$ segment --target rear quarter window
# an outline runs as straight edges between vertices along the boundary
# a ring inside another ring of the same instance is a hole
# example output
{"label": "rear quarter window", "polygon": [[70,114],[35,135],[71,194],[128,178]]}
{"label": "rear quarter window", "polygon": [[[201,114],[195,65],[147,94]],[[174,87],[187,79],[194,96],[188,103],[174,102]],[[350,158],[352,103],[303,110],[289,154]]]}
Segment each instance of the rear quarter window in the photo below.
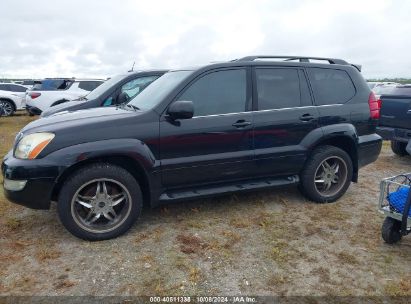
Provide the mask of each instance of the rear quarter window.
{"label": "rear quarter window", "polygon": [[341,104],[345,103],[351,99],[355,95],[356,91],[353,83],[350,77],[346,71],[334,69],[314,68],[310,68],[308,69],[310,81],[314,94],[316,105],[324,105]]}

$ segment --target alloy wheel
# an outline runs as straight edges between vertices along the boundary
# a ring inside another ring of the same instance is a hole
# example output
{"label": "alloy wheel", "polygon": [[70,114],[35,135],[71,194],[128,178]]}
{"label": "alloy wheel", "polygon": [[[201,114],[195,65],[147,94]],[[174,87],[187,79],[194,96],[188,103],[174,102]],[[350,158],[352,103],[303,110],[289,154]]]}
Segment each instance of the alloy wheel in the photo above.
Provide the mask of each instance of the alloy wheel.
{"label": "alloy wheel", "polygon": [[112,231],[121,225],[127,218],[131,210],[131,195],[125,186],[119,182],[111,179],[102,179],[104,178],[90,181],[84,184],[78,189],[73,197],[71,204],[71,210],[73,218],[79,226],[88,231],[95,233],[102,233]]}
{"label": "alloy wheel", "polygon": [[346,182],[347,178],[347,165],[343,159],[337,156],[331,156],[322,161],[316,170],[314,177],[314,181],[316,190],[320,195],[327,196],[333,196],[339,192],[344,186]]}

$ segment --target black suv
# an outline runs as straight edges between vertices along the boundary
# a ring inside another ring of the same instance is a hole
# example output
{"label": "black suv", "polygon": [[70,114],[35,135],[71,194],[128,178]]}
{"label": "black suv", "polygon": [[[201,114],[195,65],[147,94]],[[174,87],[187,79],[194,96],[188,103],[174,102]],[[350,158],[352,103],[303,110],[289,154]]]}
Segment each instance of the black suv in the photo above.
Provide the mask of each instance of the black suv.
{"label": "black suv", "polygon": [[85,96],[75,100],[56,103],[50,106],[51,107],[40,114],[43,118],[59,112],[68,111],[73,111],[83,109],[115,105],[119,105],[127,102],[138,94],[155,80],[166,72],[166,70],[148,70],[144,71],[132,71],[127,73],[114,76],[93,90]]}
{"label": "black suv", "polygon": [[100,240],[115,237],[127,231],[138,217],[144,204],[155,206],[173,201],[293,184],[299,184],[302,191],[310,200],[321,203],[335,201],[344,194],[351,182],[357,182],[359,168],[376,160],[381,148],[381,137],[375,133],[379,104],[360,73],[358,68],[342,60],[318,58],[292,57],[252,56],[232,61],[193,68],[170,71],[155,81],[125,106],[90,109],[41,119],[28,124],[16,137],[14,148],[6,156],[2,166],[5,194],[10,201],[37,209],[49,209],[51,201],[57,201],[58,214],[64,226],[73,234],[83,239]]}

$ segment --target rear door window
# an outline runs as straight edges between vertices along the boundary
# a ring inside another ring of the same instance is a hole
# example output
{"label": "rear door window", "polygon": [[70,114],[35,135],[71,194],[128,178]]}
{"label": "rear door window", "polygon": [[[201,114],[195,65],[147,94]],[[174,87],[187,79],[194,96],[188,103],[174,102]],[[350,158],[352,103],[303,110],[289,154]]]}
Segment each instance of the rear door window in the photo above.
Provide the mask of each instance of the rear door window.
{"label": "rear door window", "polygon": [[[258,68],[255,70],[257,89],[257,94],[258,110],[262,110],[277,109],[299,107],[302,105],[301,100],[301,96],[299,72],[297,69],[283,68]],[[307,96],[308,91],[305,91],[305,99]]]}
{"label": "rear door window", "polygon": [[316,105],[323,105],[342,104],[347,102],[354,96],[356,91],[353,83],[350,77],[346,71],[334,69],[318,68],[308,68],[309,76],[313,91],[315,99]]}

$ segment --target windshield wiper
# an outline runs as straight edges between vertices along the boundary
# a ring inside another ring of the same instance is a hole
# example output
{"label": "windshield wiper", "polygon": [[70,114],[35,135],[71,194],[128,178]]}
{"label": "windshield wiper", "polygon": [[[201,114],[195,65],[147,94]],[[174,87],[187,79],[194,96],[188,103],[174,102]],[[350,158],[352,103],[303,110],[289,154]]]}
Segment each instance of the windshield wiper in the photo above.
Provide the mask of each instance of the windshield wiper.
{"label": "windshield wiper", "polygon": [[136,111],[140,110],[141,109],[136,106],[131,104],[125,104],[126,107],[129,107],[135,110]]}

